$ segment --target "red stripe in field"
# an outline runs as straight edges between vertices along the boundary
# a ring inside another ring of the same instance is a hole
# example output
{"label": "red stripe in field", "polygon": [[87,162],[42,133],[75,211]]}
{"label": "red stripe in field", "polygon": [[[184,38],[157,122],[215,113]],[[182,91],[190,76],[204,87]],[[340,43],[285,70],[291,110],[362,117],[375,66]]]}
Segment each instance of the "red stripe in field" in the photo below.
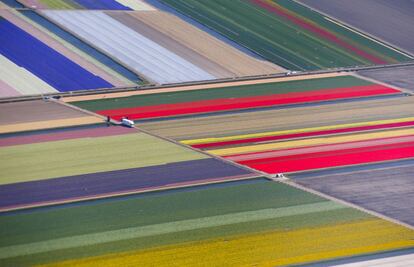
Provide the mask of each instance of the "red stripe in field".
{"label": "red stripe in field", "polygon": [[386,64],[387,62],[356,47],[339,38],[335,35],[329,31],[315,25],[307,22],[300,18],[290,14],[278,6],[270,4],[262,0],[252,0],[250,1],[265,9],[271,12],[275,13],[284,18],[303,28],[316,34],[344,48],[349,50],[362,57],[374,63],[379,64]]}
{"label": "red stripe in field", "polygon": [[410,126],[414,125],[414,121],[407,121],[409,122],[391,123],[385,124],[354,127],[340,129],[326,130],[310,132],[280,135],[273,136],[269,136],[254,138],[250,138],[237,140],[227,141],[218,142],[192,145],[192,147],[202,149],[206,148],[217,147],[240,144],[262,142],[296,138],[316,136],[323,135],[327,135],[352,132],[373,130],[377,129],[394,128],[401,127]]}
{"label": "red stripe in field", "polygon": [[298,155],[294,155],[286,156],[271,158],[266,158],[262,159],[249,163],[237,162],[246,165],[257,164],[262,164],[279,162],[283,162],[293,160],[302,160],[300,159],[306,160],[314,158],[317,158],[329,156],[336,156],[348,154],[358,152],[358,153],[367,152],[374,152],[378,150],[389,149],[399,148],[401,147],[414,145],[413,141],[408,142],[404,142],[395,144],[382,145],[378,145],[366,147],[354,148],[337,150],[333,150],[320,152],[309,153],[305,153]]}
{"label": "red stripe in field", "polygon": [[319,90],[308,92],[299,92],[283,94],[277,94],[261,96],[238,98],[233,98],[206,100],[182,103],[140,107],[98,111],[99,114],[109,116],[114,119],[120,119],[124,116],[134,120],[148,118],[165,117],[170,116],[202,113],[231,110],[278,105],[284,105],[288,104],[312,102],[348,98],[398,93],[398,90],[374,84],[373,85]]}
{"label": "red stripe in field", "polygon": [[395,160],[414,157],[414,142],[410,142],[391,146],[378,146],[367,149],[352,149],[341,151],[335,151],[327,153],[317,153],[298,156],[293,156],[281,157],[277,160],[270,161],[265,163],[260,163],[246,164],[246,166],[269,173],[278,173],[302,171],[316,169],[342,166],[368,163],[392,160]]}
{"label": "red stripe in field", "polygon": [[273,161],[271,160],[286,156],[298,155],[298,156],[306,154],[315,153],[334,151],[343,151],[348,149],[359,148],[363,148],[374,147],[380,145],[382,146],[395,145],[402,143],[414,142],[414,135],[407,135],[405,136],[392,137],[373,139],[369,140],[346,142],[342,143],[328,144],[319,145],[275,150],[234,155],[228,156],[223,157],[227,159],[233,161],[237,161],[238,163],[245,164],[257,163],[265,161]]}

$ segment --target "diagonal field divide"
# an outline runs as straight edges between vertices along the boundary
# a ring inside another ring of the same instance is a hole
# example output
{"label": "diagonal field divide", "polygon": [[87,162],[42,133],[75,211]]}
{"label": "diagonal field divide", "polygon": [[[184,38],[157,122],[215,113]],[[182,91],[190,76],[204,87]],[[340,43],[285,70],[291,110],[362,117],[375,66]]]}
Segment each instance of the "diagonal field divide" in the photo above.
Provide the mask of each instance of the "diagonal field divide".
{"label": "diagonal field divide", "polygon": [[[176,142],[176,141],[169,138],[166,138],[162,136],[157,135],[149,131],[144,130],[137,127],[136,128],[148,134],[165,140],[187,148],[192,149],[205,154],[213,157],[217,159],[236,166],[246,169],[248,169],[253,172],[259,174],[257,175],[263,176],[271,180],[281,181],[283,182],[285,181],[279,179],[275,179],[272,175],[252,169],[250,168],[222,158],[217,156],[212,155],[207,152],[204,152],[184,144]],[[365,209],[361,207],[353,205],[352,203],[347,203],[339,199],[334,198],[329,196],[328,198],[348,205],[349,206],[353,207],[375,216],[380,217],[387,220],[407,227],[407,225],[403,223],[383,215],[370,210]],[[97,114],[83,110],[73,106],[69,105],[71,107],[88,113],[94,115],[103,119],[103,117]],[[327,196],[318,192],[314,191],[311,193],[318,195],[322,197],[327,198]],[[366,78],[361,80],[367,80]],[[390,86],[385,84],[383,85]],[[389,87],[393,88],[392,86]],[[60,103],[63,104],[65,103]]]}
{"label": "diagonal field divide", "polygon": [[353,76],[364,80],[378,84],[389,87],[394,88],[408,95],[413,95],[413,92],[408,89],[398,86],[397,85],[384,82],[377,79],[372,78],[358,74],[358,72],[354,72],[356,73],[353,73]]}
{"label": "diagonal field divide", "polygon": [[[150,131],[143,129],[138,126],[134,126],[136,129],[154,137],[170,142],[182,147],[193,150],[228,164],[239,167],[239,168],[251,171],[252,173],[256,174],[249,178],[242,178],[243,180],[247,179],[251,179],[259,177],[264,177],[271,181],[278,182],[288,185],[313,194],[318,196],[347,206],[388,221],[408,228],[414,230],[414,227],[410,225],[372,210],[370,210],[354,204],[325,194],[302,186],[292,181],[288,177],[280,178],[275,178],[275,176],[237,163],[215,155],[210,154],[200,149],[189,146],[191,145],[184,144],[169,138],[155,134]],[[57,103],[82,112],[95,116],[104,120],[107,118],[94,112],[89,111],[59,100],[53,100]],[[111,120],[112,123],[118,124],[119,122]],[[167,190],[172,188],[166,188],[160,190]]]}
{"label": "diagonal field divide", "polygon": [[[155,134],[151,132],[137,126],[134,126],[134,128],[141,132],[142,132],[156,138],[172,143],[176,145],[199,153],[207,156],[211,158],[214,158],[220,161],[242,169],[247,170],[253,174],[255,174],[250,177],[241,177],[240,180],[251,179],[264,176],[267,177],[267,174],[242,165],[222,158],[208,153],[199,149],[197,149],[169,138]],[[98,114],[78,107],[62,101],[54,100],[57,103],[65,106],[97,117],[106,122],[106,117]],[[119,122],[111,119],[112,124],[119,124]],[[170,189],[175,187],[160,189],[161,190],[165,190]],[[212,183],[220,183],[220,181],[212,181]],[[183,186],[178,186],[175,188],[182,187]]]}
{"label": "diagonal field divide", "polygon": [[274,180],[294,187],[307,192],[320,196],[320,197],[334,201],[338,203],[341,203],[345,205],[367,213],[377,217],[394,223],[403,226],[412,230],[414,230],[414,226],[411,225],[400,221],[382,214],[362,207],[349,202],[345,201],[324,193],[317,191],[301,185],[291,180],[287,179],[272,179]]}

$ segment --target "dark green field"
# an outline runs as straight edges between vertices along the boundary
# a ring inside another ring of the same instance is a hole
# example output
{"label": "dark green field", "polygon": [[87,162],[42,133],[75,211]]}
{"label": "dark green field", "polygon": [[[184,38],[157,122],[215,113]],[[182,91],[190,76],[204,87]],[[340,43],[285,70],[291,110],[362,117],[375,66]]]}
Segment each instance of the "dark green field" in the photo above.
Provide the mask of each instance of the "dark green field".
{"label": "dark green field", "polygon": [[[190,17],[236,42],[246,47],[272,62],[292,70],[314,70],[328,68],[364,65],[396,63],[410,60],[408,57],[327,20],[321,15],[293,1],[284,0],[272,1],[218,0],[205,1],[195,0],[161,0],[166,4],[174,8],[183,14]],[[271,8],[275,8],[294,19],[289,19],[268,9]],[[265,9],[256,2],[263,2],[270,7]],[[330,37],[325,36],[327,32]]]}

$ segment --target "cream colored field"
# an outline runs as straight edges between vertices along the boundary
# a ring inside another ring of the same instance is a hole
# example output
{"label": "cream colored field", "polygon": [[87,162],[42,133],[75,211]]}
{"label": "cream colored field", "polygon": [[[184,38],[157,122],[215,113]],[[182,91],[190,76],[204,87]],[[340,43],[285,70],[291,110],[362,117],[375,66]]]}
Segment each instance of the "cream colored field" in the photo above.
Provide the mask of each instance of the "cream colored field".
{"label": "cream colored field", "polygon": [[[171,37],[177,41],[183,44],[195,52],[202,55],[226,69],[236,77],[252,75],[271,74],[285,71],[284,69],[274,64],[263,60],[259,60],[249,56],[189,24],[179,18],[163,12],[137,12],[132,15],[143,22],[161,32]],[[224,78],[229,76],[223,74],[218,77]]]}

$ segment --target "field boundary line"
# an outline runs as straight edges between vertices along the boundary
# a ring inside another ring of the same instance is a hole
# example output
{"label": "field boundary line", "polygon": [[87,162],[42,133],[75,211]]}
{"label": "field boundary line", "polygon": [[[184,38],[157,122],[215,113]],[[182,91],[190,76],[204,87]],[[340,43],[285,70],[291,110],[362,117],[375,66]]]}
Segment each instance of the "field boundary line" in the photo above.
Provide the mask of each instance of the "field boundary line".
{"label": "field boundary line", "polygon": [[[142,85],[107,88],[100,88],[92,90],[81,90],[66,92],[49,93],[41,95],[26,95],[0,98],[0,103],[7,103],[42,99],[46,97],[69,98],[92,97],[102,95],[109,95],[118,93],[124,93],[139,94],[148,91],[153,90],[172,89],[180,87],[201,86],[205,85],[210,86],[223,87],[223,85],[236,82],[248,82],[263,81],[263,83],[272,82],[268,80],[276,80],[273,82],[278,82],[278,79],[294,79],[303,80],[316,75],[347,75],[347,73],[365,70],[388,69],[414,66],[414,61],[383,65],[357,66],[352,67],[334,68],[312,71],[289,73],[280,73],[261,75],[255,75],[231,78],[226,78],[202,81],[189,82],[166,84],[148,84]],[[79,100],[71,100],[74,101],[81,101]]]}
{"label": "field boundary line", "polygon": [[378,218],[382,219],[401,226],[405,227],[409,229],[414,230],[414,226],[411,225],[407,223],[402,222],[398,220],[377,212],[363,207],[344,200],[316,190],[310,188],[299,184],[295,182],[296,181],[288,178],[286,179],[272,179],[273,181],[282,183],[313,194],[332,201],[339,203],[366,213]]}

